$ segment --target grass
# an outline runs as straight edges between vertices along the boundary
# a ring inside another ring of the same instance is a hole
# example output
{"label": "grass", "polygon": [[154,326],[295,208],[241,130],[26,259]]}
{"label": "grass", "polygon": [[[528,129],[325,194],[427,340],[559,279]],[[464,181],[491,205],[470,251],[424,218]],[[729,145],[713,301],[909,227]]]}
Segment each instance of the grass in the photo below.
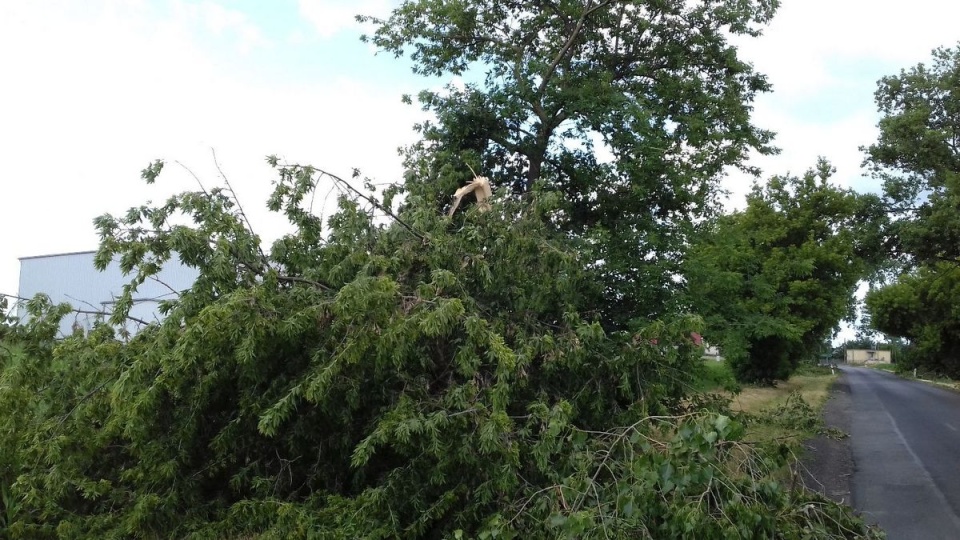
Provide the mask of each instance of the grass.
{"label": "grass", "polygon": [[893,373],[897,372],[895,364],[889,363],[876,363],[874,364],[869,364],[868,367]]}
{"label": "grass", "polygon": [[829,369],[820,372],[804,372],[793,375],[788,381],[780,382],[774,387],[766,387],[748,386],[744,387],[740,394],[734,397],[731,404],[732,410],[749,413],[759,413],[776,407],[785,403],[792,393],[797,392],[807,402],[818,409],[824,404],[829,392],[829,387],[837,375],[831,374]]}
{"label": "grass", "polygon": [[903,378],[917,380],[933,384],[942,387],[954,390],[960,390],[960,380],[953,379],[937,374],[921,371],[915,373],[914,371],[909,369],[901,371],[897,369],[897,365],[893,364],[885,363],[883,364],[868,364],[867,367],[894,373]]}
{"label": "grass", "polygon": [[789,380],[780,382],[775,386],[738,386],[730,367],[725,361],[705,360],[695,387],[698,392],[709,393],[720,393],[738,387],[742,390],[738,395],[733,396],[731,407],[736,412],[756,413],[782,405],[792,393],[798,392],[805,401],[818,408],[825,402],[830,385],[837,376],[828,368],[802,366]]}
{"label": "grass", "polygon": [[[731,395],[730,409],[736,413],[742,413],[747,420],[747,438],[754,441],[783,441],[797,443],[815,434],[809,425],[817,422],[829,394],[829,387],[839,374],[826,367],[802,366],[786,381],[780,381],[774,386],[738,386],[729,365],[722,361],[705,360],[696,385],[698,392],[712,394]],[[737,393],[730,390],[739,389]]]}
{"label": "grass", "polygon": [[838,375],[829,368],[804,366],[786,381],[780,381],[774,386],[757,386],[747,385],[740,387],[739,393],[729,392],[734,388],[738,388],[731,370],[727,363],[708,360],[704,364],[697,383],[698,390],[705,393],[724,394],[728,392],[731,397],[730,407],[733,412],[742,414],[746,424],[746,440],[763,443],[768,442],[780,442],[795,446],[815,434],[823,406],[828,398],[830,386]]}

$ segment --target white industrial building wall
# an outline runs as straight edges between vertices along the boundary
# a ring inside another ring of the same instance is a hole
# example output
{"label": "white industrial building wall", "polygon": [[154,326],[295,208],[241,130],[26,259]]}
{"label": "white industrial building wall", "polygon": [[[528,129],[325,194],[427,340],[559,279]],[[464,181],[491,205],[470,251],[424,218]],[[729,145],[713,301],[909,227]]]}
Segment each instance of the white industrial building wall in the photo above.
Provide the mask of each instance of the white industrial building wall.
{"label": "white industrial building wall", "polygon": [[[130,281],[130,276],[124,276],[117,261],[113,261],[102,273],[94,267],[95,251],[20,258],[19,296],[28,299],[39,293],[45,293],[56,303],[67,302],[79,310],[112,312],[115,299],[122,293],[122,287]],[[164,265],[157,275],[158,281],[149,279],[140,286],[134,296],[134,306],[130,312],[130,316],[149,322],[158,321],[161,317],[157,309],[159,301],[177,297],[174,292],[190,288],[198,276],[197,270],[184,265],[175,257]],[[97,315],[80,313],[74,313],[61,320],[60,332],[63,336],[70,335],[76,324],[88,331],[92,327]],[[132,332],[136,332],[138,324],[131,322],[126,328]],[[20,316],[25,317],[25,311],[21,305]]]}

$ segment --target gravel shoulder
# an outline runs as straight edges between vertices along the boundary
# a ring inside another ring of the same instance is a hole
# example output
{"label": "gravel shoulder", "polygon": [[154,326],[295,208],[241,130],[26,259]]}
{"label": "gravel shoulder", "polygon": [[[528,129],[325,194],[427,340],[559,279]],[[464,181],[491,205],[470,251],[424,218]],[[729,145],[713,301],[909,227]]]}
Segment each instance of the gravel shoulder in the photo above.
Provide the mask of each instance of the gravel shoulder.
{"label": "gravel shoulder", "polygon": [[[852,401],[849,387],[845,375],[841,375],[831,386],[823,411],[824,423],[834,434],[820,435],[803,443],[805,453],[801,462],[801,478],[808,489],[819,492],[833,500],[853,507],[851,480],[856,467],[849,438]],[[842,431],[843,437],[838,436]]]}

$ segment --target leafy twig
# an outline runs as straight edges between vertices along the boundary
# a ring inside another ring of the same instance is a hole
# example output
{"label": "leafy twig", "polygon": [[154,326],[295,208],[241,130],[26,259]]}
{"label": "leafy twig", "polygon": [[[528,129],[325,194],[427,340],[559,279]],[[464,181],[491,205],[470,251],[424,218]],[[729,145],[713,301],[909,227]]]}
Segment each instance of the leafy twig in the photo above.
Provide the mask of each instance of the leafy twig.
{"label": "leafy twig", "polygon": [[[251,223],[242,207],[241,203],[232,185],[222,169],[217,159],[215,149],[211,148],[212,157],[216,168],[220,176],[226,185],[233,199],[249,233],[255,237],[257,236],[253,228]],[[268,259],[258,242],[257,247],[265,266]]]}
{"label": "leafy twig", "polygon": [[311,285],[322,290],[333,292],[335,289],[328,285],[320,282],[297,276],[278,275],[277,279],[281,281],[304,283]]}
{"label": "leafy twig", "polygon": [[[421,240],[425,243],[429,242],[429,238],[424,234],[419,232],[382,204],[377,200],[366,195],[352,186],[351,184],[340,177],[324,170],[311,167],[311,169],[317,171],[320,175],[329,177],[339,184],[347,189],[360,198],[366,201],[390,217],[409,232]],[[306,168],[299,165],[293,165],[293,167]]]}
{"label": "leafy twig", "polygon": [[94,388],[82,397],[68,413],[62,416],[56,427],[59,428],[77,409],[82,404],[96,393],[101,390],[107,385],[109,381],[105,381]]}

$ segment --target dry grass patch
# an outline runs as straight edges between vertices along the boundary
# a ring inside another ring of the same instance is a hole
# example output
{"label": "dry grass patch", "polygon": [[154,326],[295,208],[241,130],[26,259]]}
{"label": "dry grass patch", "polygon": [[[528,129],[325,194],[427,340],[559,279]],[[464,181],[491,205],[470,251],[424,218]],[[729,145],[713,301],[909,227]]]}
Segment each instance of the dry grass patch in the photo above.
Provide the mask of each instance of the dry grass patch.
{"label": "dry grass patch", "polygon": [[802,374],[792,376],[788,381],[780,382],[774,387],[744,387],[739,395],[734,397],[731,404],[732,410],[749,413],[758,413],[772,408],[784,403],[789,395],[794,392],[798,392],[804,400],[819,409],[826,400],[830,385],[838,375],[827,372],[823,374]]}
{"label": "dry grass patch", "polygon": [[[774,387],[744,387],[741,393],[733,398],[730,405],[732,410],[744,413],[747,421],[745,439],[752,442],[765,443],[785,443],[789,445],[796,445],[813,435],[810,424],[812,418],[818,418],[829,393],[829,387],[839,374],[831,374],[830,369],[806,369],[799,374],[795,374],[787,381],[780,382]],[[788,404],[788,399],[792,395],[797,395],[808,405],[804,405],[795,398]]]}

